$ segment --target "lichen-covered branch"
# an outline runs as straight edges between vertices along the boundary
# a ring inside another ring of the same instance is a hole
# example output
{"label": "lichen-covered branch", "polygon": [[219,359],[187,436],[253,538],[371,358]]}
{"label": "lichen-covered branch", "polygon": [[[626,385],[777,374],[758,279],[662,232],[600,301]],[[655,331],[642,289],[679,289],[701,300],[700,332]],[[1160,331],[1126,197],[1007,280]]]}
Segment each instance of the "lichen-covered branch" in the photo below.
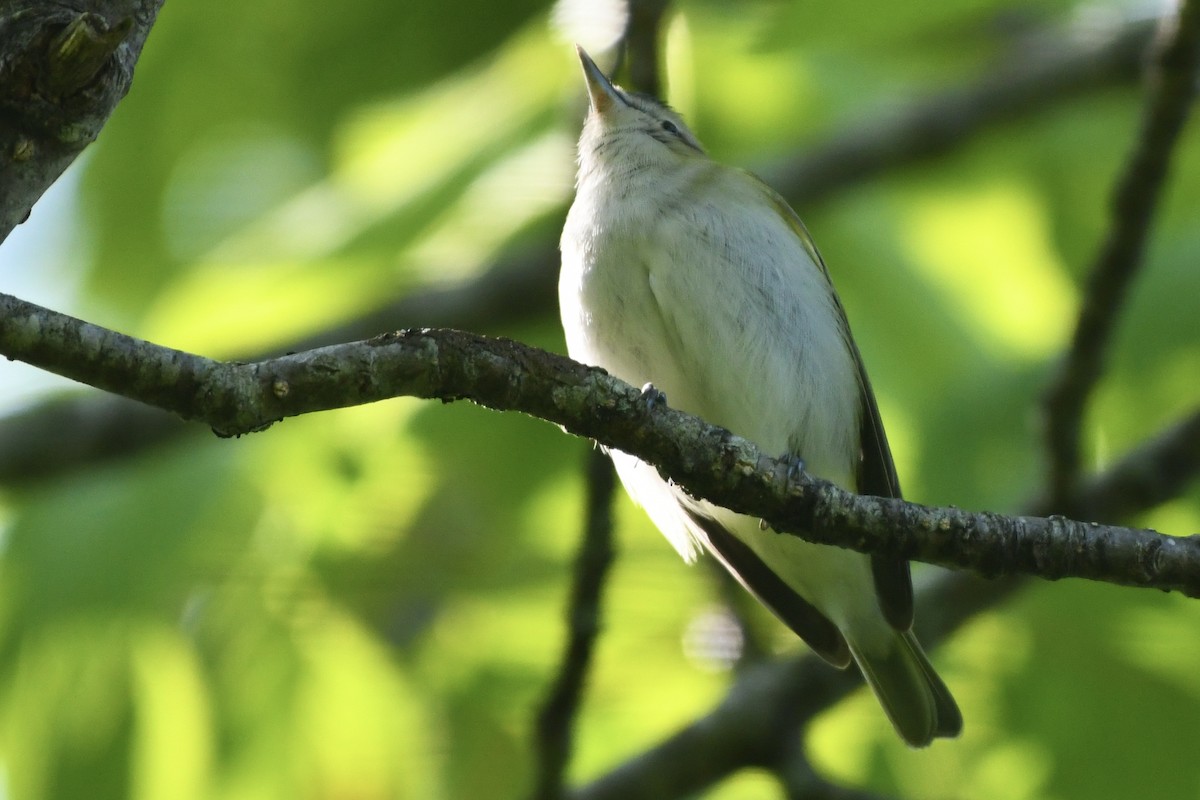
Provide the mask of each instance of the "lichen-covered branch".
{"label": "lichen-covered branch", "polygon": [[[1014,47],[1015,52],[987,74],[963,86],[936,93],[906,109],[862,121],[834,134],[788,162],[764,166],[765,175],[797,206],[808,206],[842,189],[917,159],[951,151],[997,124],[1058,107],[1073,97],[1134,79],[1154,26],[1152,19],[1118,24],[1105,34],[1073,35],[1070,28],[1047,30]],[[364,338],[395,327],[436,326],[482,331],[500,331],[514,319],[554,312],[557,252],[554,242],[543,242],[498,263],[477,277],[454,286],[425,289],[400,297],[347,324],[317,332],[280,350],[300,351],[339,341]],[[182,432],[171,419],[116,398],[66,398],[0,420],[0,483],[29,480],[105,458],[118,457]],[[640,12],[653,12],[659,0],[650,0]],[[268,354],[245,354],[244,360],[255,360]],[[658,68],[645,62],[646,73]],[[641,53],[644,45],[629,43]]]}
{"label": "lichen-covered branch", "polygon": [[1114,329],[1127,291],[1142,262],[1142,256],[1179,136],[1184,128],[1196,91],[1197,74],[1200,69],[1200,1],[1183,0],[1177,17],[1164,19],[1164,30],[1150,75],[1151,85],[1139,135],[1114,192],[1109,233],[1088,276],[1077,324],[1068,350],[1053,384],[1046,393],[1044,404],[1049,465],[1049,494],[1052,502],[1067,497],[1079,475],[1081,430],[1087,401],[1102,373]]}
{"label": "lichen-covered branch", "polygon": [[[797,739],[815,717],[862,684],[854,671],[834,671],[809,653],[795,658],[757,664],[738,674],[734,688],[709,712],[604,775],[570,793],[569,800],[662,800],[691,797],[746,766],[792,763]],[[1200,475],[1200,417],[1199,413],[1140,447],[1100,475],[1080,487],[1067,501],[1070,508],[1088,510],[1095,519],[1110,521],[1152,508],[1177,496],[1184,489],[1183,479]],[[980,611],[1001,604],[1029,579],[981,580],[967,573],[948,573],[918,590],[917,603],[921,610],[917,624],[921,640],[931,649]],[[1128,493],[1115,505],[1111,503],[1111,490],[1135,474],[1171,475],[1171,492]],[[1036,514],[1043,501],[1035,501],[1025,510]],[[736,752],[727,756],[730,742],[737,742]]]}
{"label": "lichen-covered branch", "polygon": [[0,243],[28,216],[35,202],[97,135],[131,84],[134,66],[163,0],[20,0],[0,4],[0,139]]}
{"label": "lichen-covered branch", "polygon": [[[86,395],[55,398],[0,419],[0,485],[36,481],[72,468],[82,468],[98,461],[123,457],[183,433],[188,427],[157,409],[135,403],[122,397]],[[242,359],[250,361],[290,351],[308,350],[337,341],[362,339],[396,327],[397,319],[416,327],[430,326],[459,328],[487,332],[510,326],[519,320],[533,318],[553,307],[556,294],[554,279],[558,256],[556,247],[547,243],[511,254],[478,277],[464,283],[413,291],[366,315],[293,342],[272,352]]]}
{"label": "lichen-covered branch", "polygon": [[985,575],[1030,574],[1047,578],[1078,577],[1200,596],[1200,537],[1176,538],[1149,531],[1072,521],[1064,518],[1013,517],[948,508],[933,509],[899,500],[856,496],[806,474],[789,481],[789,465],[768,456],[750,442],[673,408],[648,408],[639,391],[602,371],[516,342],[455,331],[429,329],[397,332],[366,341],[326,347],[249,364],[219,362],[148,343],[48,310],[7,295],[0,295],[0,354],[207,424],[220,435],[233,436],[261,430],[286,417],[378,401],[402,395],[447,400],[468,399],[493,409],[524,412],[561,425],[566,430],[638,456],[655,465],[690,492],[740,512],[761,517],[778,531],[794,532],[811,541],[979,571]]}

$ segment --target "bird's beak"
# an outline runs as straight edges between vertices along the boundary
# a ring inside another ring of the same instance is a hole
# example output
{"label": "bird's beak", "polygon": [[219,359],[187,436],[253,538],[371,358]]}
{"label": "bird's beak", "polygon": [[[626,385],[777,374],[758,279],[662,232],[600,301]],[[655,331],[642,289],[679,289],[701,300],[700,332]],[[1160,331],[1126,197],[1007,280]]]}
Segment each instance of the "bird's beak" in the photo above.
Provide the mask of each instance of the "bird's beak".
{"label": "bird's beak", "polygon": [[576,45],[576,49],[582,65],[589,95],[590,107],[594,113],[603,114],[620,100],[616,90],[609,80],[582,47]]}

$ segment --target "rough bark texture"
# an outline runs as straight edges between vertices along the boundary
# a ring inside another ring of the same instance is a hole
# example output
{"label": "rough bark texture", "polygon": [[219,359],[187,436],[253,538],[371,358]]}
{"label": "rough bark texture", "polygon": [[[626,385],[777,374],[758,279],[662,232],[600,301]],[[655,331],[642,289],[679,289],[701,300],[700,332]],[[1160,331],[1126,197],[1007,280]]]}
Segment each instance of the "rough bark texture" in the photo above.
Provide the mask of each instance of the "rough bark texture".
{"label": "rough bark texture", "polygon": [[934,509],[898,500],[857,496],[805,474],[789,480],[789,464],[769,457],[748,441],[679,411],[646,403],[640,391],[597,369],[512,341],[456,331],[429,329],[394,332],[366,341],[325,347],[249,364],[219,362],[136,339],[0,294],[0,353],[209,425],[220,436],[234,436],[259,431],[286,417],[373,402],[403,395],[452,401],[466,399],[497,410],[523,412],[561,425],[566,430],[643,458],[693,493],[731,509],[761,517],[774,528],[817,542],[973,570],[988,576],[1023,573],[1049,578],[1078,577],[1200,596],[1200,537],[1177,538],[1148,531],[1072,521],[1061,517],[1015,517],[949,508]]}
{"label": "rough bark texture", "polygon": [[99,132],[132,83],[134,66],[163,0],[8,0],[0,3],[0,243],[28,217],[34,204]]}
{"label": "rough bark texture", "polygon": [[[1140,19],[1099,30],[1089,26],[1087,37],[1057,26],[1023,38],[984,75],[930,96],[899,113],[889,112],[859,121],[786,162],[764,166],[761,172],[799,208],[823,200],[833,193],[920,159],[951,152],[1001,123],[1012,123],[1090,93],[1134,81],[1155,25],[1154,19]],[[547,240],[503,260],[477,278],[456,286],[432,288],[407,294],[350,323],[317,332],[282,349],[296,351],[367,337],[397,327],[438,326],[485,332],[500,330],[517,318],[553,313],[556,294],[557,248]],[[117,398],[89,396],[59,400],[0,420],[0,484],[27,481],[125,455],[181,433],[185,428],[155,411]],[[633,19],[655,19],[656,0],[634,7]],[[657,37],[644,31],[636,35],[639,54]],[[243,354],[248,362],[271,354]]]}

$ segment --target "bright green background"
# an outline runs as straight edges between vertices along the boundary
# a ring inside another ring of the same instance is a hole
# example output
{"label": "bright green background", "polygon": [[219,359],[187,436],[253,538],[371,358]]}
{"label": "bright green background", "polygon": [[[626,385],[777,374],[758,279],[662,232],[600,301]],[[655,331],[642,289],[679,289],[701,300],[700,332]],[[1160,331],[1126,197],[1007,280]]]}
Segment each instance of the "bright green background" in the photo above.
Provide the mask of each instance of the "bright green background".
{"label": "bright green background", "polygon": [[[223,441],[201,432],[119,463],[0,490],[0,791],[13,798],[518,798],[530,787],[530,719],[560,650],[567,573],[580,526],[584,444],[537,420],[456,405],[401,400],[287,421],[251,438]],[[170,346],[231,358],[309,334],[408,289],[471,278],[517,241],[554,241],[571,193],[573,142],[582,113],[581,82],[569,35],[554,32],[546,4],[522,0],[368,2],[302,3],[171,0],[151,35],[132,91],[89,154],[80,183],[84,253],[74,266],[74,313]],[[802,212],[830,264],[872,374],[909,497],[923,502],[1002,511],[1017,509],[1042,478],[1035,400],[1070,329],[1081,279],[1105,230],[1105,197],[1134,135],[1141,95],[1126,85],[993,130],[946,157],[905,167]],[[820,720],[809,739],[817,765],[835,780],[905,797],[1036,798],[1196,797],[1200,790],[1200,605],[1174,596],[1069,582],[1037,585],[1004,610],[982,615],[933,656],[964,709],[965,737],[918,754],[903,747],[863,692]],[[976,0],[926,4],[854,2],[682,2],[665,38],[673,98],[718,159],[761,168],[839,130],[990,70],[1004,52],[998,19],[1037,24],[1071,16],[1069,3],[1028,7]],[[730,674],[684,654],[684,631],[718,602],[706,570],[688,569],[622,496],[618,508],[620,550],[571,776],[586,781],[712,707]],[[1200,141],[1193,130],[1184,145],[1106,377],[1086,422],[1089,467],[1102,467],[1200,401],[1200,224]],[[562,351],[554,308],[494,332]],[[1200,529],[1197,492],[1140,521],[1177,534]],[[713,791],[717,798],[777,798],[769,776],[748,772]],[[773,626],[781,651],[799,646]]]}

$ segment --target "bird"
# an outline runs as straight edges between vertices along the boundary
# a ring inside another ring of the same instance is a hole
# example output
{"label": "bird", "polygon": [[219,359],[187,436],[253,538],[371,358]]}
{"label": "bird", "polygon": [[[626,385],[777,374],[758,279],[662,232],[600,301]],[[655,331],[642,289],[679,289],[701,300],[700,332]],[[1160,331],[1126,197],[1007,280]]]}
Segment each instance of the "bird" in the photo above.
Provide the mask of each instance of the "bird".
{"label": "bird", "polygon": [[[583,49],[576,47],[587,87],[588,109],[578,143],[576,190],[560,239],[559,304],[568,353],[574,360],[598,367],[685,412],[692,413],[855,493],[897,498],[902,495],[876,400],[831,277],[803,222],[781,196],[751,173],[713,161],[678,113],[656,98],[615,86]],[[820,657],[839,669],[856,663],[899,736],[912,748],[959,735],[963,726],[960,709],[913,634],[913,595],[909,564],[905,560],[816,544],[766,529],[762,521],[693,497],[630,454],[611,448],[608,453],[627,492],[687,562],[709,553]]]}

